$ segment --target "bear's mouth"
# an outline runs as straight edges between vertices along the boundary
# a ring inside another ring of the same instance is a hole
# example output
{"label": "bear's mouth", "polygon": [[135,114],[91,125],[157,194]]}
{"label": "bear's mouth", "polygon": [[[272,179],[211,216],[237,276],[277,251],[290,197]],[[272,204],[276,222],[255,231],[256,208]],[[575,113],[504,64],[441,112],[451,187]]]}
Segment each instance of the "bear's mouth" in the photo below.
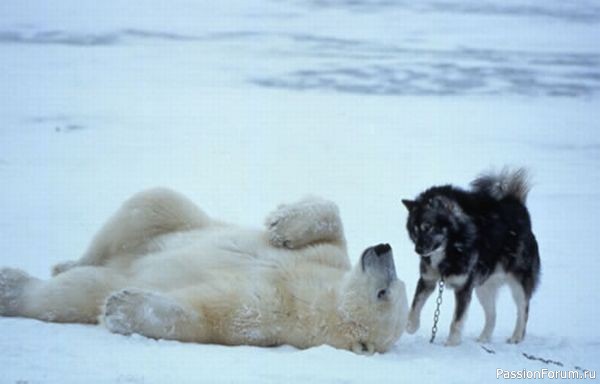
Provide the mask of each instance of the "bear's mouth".
{"label": "bear's mouth", "polygon": [[392,281],[397,279],[392,249],[389,244],[380,244],[375,246],[367,248],[363,253],[361,257],[361,267],[364,272],[370,272],[381,275],[388,281]]}

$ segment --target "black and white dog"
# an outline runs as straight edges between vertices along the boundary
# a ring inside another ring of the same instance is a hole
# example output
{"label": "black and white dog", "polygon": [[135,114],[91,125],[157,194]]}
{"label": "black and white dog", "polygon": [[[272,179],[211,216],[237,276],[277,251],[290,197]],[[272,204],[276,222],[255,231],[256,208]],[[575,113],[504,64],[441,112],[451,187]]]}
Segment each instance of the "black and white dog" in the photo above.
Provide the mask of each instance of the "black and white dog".
{"label": "black and white dog", "polygon": [[458,345],[461,340],[461,332],[474,288],[485,313],[485,325],[478,341],[488,342],[495,326],[496,314],[495,303],[498,290],[504,283],[508,283],[517,307],[517,319],[514,331],[507,343],[520,343],[524,338],[528,316],[530,300],[539,280],[540,262],[537,243],[531,228],[530,218],[525,203],[529,188],[527,173],[522,169],[514,171],[505,169],[497,173],[484,174],[472,182],[470,192],[449,185],[433,187],[420,194],[415,200],[402,200],[409,212],[407,227],[411,239],[415,245],[415,250],[420,256],[420,276],[412,304],[407,331],[413,334],[419,327],[421,310],[440,279],[455,290],[455,311],[446,345]]}

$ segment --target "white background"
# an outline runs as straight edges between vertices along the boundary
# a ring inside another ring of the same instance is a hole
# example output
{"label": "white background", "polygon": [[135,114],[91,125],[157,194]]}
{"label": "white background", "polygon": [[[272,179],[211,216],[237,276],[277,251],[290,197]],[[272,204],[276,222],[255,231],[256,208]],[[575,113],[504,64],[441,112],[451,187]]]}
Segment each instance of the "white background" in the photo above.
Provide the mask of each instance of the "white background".
{"label": "white background", "polygon": [[301,382],[481,382],[495,380],[496,370],[540,369],[548,366],[522,358],[523,351],[565,363],[565,368],[599,369],[600,343],[598,298],[600,183],[600,102],[600,3],[596,1],[442,1],[342,0],[238,1],[21,1],[0,2],[0,265],[22,268],[39,277],[49,277],[49,268],[58,261],[78,258],[96,230],[127,196],[144,188],[161,185],[186,193],[212,216],[257,227],[272,207],[310,193],[330,198],[339,204],[353,261],[366,246],[386,241],[393,245],[398,273],[412,295],[418,276],[418,260],[404,228],[406,213],[399,199],[412,197],[431,185],[449,183],[464,186],[482,170],[507,164],[530,168],[535,183],[528,202],[542,257],[542,283],[532,302],[527,339],[520,346],[505,345],[515,323],[514,307],[507,290],[501,292],[497,330],[490,346],[497,354],[488,354],[474,341],[484,323],[480,305],[473,299],[461,347],[443,348],[453,308],[452,293],[446,292],[437,344],[428,344],[434,301],[427,303],[417,335],[404,335],[389,354],[364,357],[326,347],[300,351],[288,346],[267,349],[185,344],[114,335],[96,326],[49,324],[26,319],[0,318],[0,383]]}

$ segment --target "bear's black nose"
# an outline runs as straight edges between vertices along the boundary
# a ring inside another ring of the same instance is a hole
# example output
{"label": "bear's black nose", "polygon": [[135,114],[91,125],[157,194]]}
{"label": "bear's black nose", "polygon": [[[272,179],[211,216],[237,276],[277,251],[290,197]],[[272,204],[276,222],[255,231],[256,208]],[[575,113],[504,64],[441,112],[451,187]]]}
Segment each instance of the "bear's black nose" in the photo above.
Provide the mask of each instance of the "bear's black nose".
{"label": "bear's black nose", "polygon": [[376,254],[377,255],[379,256],[389,252],[391,250],[391,246],[390,245],[386,243],[387,244],[380,244],[376,246],[375,246],[374,250]]}

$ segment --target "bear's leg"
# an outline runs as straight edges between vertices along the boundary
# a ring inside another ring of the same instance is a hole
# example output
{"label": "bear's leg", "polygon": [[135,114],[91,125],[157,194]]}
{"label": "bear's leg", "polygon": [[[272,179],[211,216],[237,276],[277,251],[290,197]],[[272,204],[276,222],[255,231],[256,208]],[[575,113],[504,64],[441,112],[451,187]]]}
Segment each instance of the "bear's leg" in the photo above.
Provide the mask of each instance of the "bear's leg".
{"label": "bear's leg", "polygon": [[95,236],[87,251],[80,260],[67,262],[56,265],[53,269],[53,276],[77,266],[88,265],[103,265],[111,258],[118,255],[123,258],[133,258],[152,250],[154,237],[177,231],[186,231],[206,226],[210,221],[209,217],[187,198],[173,191],[162,188],[157,188],[138,193],[125,202],[122,206],[108,221]]}
{"label": "bear's leg", "polygon": [[134,333],[157,339],[166,339],[184,341],[202,341],[202,330],[199,315],[192,310],[185,307],[173,299],[165,295],[132,288],[119,291],[112,294],[106,300],[102,322],[111,332],[127,335]]}
{"label": "bear's leg", "polygon": [[270,241],[274,246],[292,249],[299,248],[316,242],[330,242],[345,247],[345,240],[339,210],[335,203],[311,196],[296,203],[280,205],[275,211],[268,215],[265,221]]}
{"label": "bear's leg", "polygon": [[55,322],[96,323],[103,302],[108,293],[125,284],[125,279],[107,268],[99,267],[81,267],[66,272],[47,281],[43,281],[32,277],[20,270],[5,268],[0,271],[0,315],[26,317]]}

